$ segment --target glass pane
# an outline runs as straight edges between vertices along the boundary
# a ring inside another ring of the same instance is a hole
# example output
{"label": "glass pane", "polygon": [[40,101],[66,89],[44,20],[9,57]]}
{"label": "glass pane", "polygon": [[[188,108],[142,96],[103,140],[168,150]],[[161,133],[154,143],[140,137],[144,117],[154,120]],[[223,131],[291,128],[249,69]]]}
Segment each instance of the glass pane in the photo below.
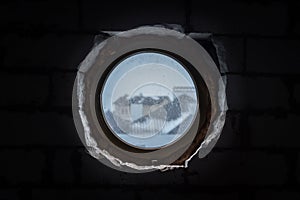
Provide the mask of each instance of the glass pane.
{"label": "glass pane", "polygon": [[158,53],[152,53],[138,53],[127,58],[118,64],[109,75],[104,85],[101,96],[102,110],[106,122],[113,133],[121,140],[129,145],[139,148],[148,149],[160,148],[172,143],[182,137],[188,130],[192,124],[198,111],[198,99],[194,83],[190,75],[181,64],[171,57]]}

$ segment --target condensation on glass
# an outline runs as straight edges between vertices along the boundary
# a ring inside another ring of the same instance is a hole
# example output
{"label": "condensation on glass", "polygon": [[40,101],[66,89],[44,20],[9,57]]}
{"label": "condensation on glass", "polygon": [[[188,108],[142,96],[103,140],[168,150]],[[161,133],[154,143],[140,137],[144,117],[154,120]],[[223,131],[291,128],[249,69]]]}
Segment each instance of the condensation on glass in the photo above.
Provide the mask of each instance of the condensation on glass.
{"label": "condensation on glass", "polygon": [[199,109],[197,89],[190,75],[182,64],[173,58],[167,55],[155,52],[140,52],[126,58],[114,67],[108,76],[103,86],[102,91],[100,96],[101,108],[105,121],[112,132],[115,136],[128,145],[142,149],[157,149],[172,144],[182,137],[189,129],[193,123]]}

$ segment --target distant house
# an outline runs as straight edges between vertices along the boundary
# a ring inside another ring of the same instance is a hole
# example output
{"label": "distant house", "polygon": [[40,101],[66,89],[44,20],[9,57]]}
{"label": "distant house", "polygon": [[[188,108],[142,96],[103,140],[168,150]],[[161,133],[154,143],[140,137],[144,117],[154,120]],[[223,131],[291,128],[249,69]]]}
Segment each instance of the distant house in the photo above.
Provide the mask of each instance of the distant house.
{"label": "distant house", "polygon": [[146,96],[141,95],[132,97],[133,98],[128,98],[128,95],[124,95],[116,100],[113,104],[114,104],[114,108],[112,112],[113,117],[116,124],[123,132],[127,133],[136,134],[134,133],[141,134],[145,134],[159,131],[163,125],[167,117],[166,105],[169,105],[171,101],[169,97],[165,96],[152,97]]}
{"label": "distant house", "polygon": [[169,97],[167,96],[148,97],[146,96],[141,95],[139,96],[135,96],[129,100],[130,104],[131,115],[133,120],[134,121],[146,116],[151,115],[152,118],[162,119],[166,118],[163,115],[164,110],[164,106],[171,102]]}
{"label": "distant house", "polygon": [[184,94],[183,94],[179,96],[178,99],[180,103],[181,107],[181,111],[184,112],[188,112],[192,111],[193,108],[194,110],[194,105],[196,104],[196,100],[192,97],[188,95]]}
{"label": "distant house", "polygon": [[113,103],[115,107],[114,106],[114,110],[113,114],[119,117],[120,118],[125,119],[129,119],[130,117],[130,113],[129,104],[128,95],[125,95],[119,98]]}
{"label": "distant house", "polygon": [[132,133],[139,133],[139,134],[159,131],[164,125],[164,123],[167,123],[173,120],[177,120],[181,117],[183,112],[190,112],[194,107],[196,100],[189,95],[183,94],[177,97],[178,98],[174,97],[172,101],[168,96],[145,96],[141,94],[130,98],[126,95],[119,97],[114,103],[114,108],[112,112],[113,117],[117,125],[123,132]]}
{"label": "distant house", "polygon": [[[189,95],[183,93],[176,98],[172,102],[168,96],[159,96],[153,97],[145,96],[141,95],[132,97],[133,98],[128,98],[128,95],[125,95],[119,98],[113,103],[115,107],[113,113],[119,118],[126,120],[134,121],[138,120],[142,120],[146,117],[149,117],[150,114],[152,118],[161,119],[165,119],[168,121],[173,120],[181,116],[181,112],[188,112],[192,111],[195,107],[196,101],[194,98]],[[167,114],[167,119],[165,118]]]}
{"label": "distant house", "polygon": [[181,111],[184,112],[189,112],[194,110],[197,102],[196,98],[196,92],[195,87],[185,86],[176,86],[172,88],[174,93],[177,97],[180,103],[181,107]]}

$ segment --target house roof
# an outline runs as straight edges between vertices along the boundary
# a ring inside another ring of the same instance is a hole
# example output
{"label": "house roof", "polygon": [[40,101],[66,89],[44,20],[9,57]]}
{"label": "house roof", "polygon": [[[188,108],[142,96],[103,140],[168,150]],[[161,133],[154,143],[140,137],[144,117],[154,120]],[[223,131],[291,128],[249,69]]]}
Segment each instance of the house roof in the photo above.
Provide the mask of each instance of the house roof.
{"label": "house roof", "polygon": [[121,97],[116,100],[113,104],[121,106],[128,106],[129,104],[129,100],[127,99],[128,95],[125,95]]}
{"label": "house roof", "polygon": [[168,100],[166,101],[170,102],[170,98],[167,96],[162,96],[148,97],[140,95],[141,96],[135,96],[133,97],[129,100],[130,104],[135,104],[152,105],[159,104],[163,102],[164,100]]}

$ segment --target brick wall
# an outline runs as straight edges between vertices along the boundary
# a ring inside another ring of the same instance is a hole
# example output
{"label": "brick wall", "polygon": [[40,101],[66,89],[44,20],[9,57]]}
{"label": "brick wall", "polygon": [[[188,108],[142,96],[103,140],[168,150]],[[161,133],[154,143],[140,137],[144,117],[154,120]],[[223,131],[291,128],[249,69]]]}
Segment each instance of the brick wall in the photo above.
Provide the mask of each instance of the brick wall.
{"label": "brick wall", "polygon": [[[72,1],[41,1],[21,0],[0,2],[0,60],[1,86],[0,111],[1,115],[0,164],[0,199],[55,199],[59,197],[66,199],[100,198],[153,199],[160,198],[185,199],[299,199],[300,169],[299,139],[300,103],[300,57],[297,53],[300,49],[300,40],[299,3],[280,1],[273,2],[231,1],[224,2],[210,1],[203,2],[193,1],[149,1],[139,2],[125,1],[121,3],[109,1],[105,2],[76,0]],[[117,31],[130,29],[141,25],[164,23],[181,24],[187,32],[210,32],[214,34],[215,40],[223,44],[226,51],[226,60],[229,70],[227,92],[229,109],[224,130],[216,146],[205,159],[193,159],[189,168],[180,170],[142,174],[129,174],[113,170],[101,164],[87,154],[78,137],[73,122],[71,108],[71,94],[77,67],[92,47],[94,36],[101,30]]]}

